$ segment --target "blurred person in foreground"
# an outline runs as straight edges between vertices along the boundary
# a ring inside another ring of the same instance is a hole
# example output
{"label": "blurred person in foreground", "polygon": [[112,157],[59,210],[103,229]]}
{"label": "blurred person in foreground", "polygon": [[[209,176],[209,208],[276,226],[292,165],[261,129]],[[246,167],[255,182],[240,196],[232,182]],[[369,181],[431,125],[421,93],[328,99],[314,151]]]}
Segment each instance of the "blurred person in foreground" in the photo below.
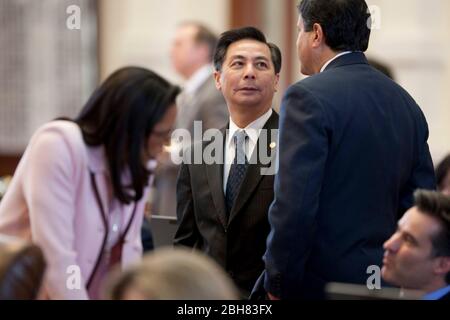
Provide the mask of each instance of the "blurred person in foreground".
{"label": "blurred person in foreground", "polygon": [[59,299],[97,299],[105,276],[115,264],[125,266],[141,258],[142,250],[140,232],[147,193],[156,158],[170,138],[176,115],[175,98],[180,90],[153,72],[142,68],[128,67],[114,72],[94,92],[78,116],[73,120],[68,119],[52,121],[40,127],[31,139],[15,173],[9,188],[0,204],[0,234],[12,235],[32,241],[43,250],[48,267],[44,281],[42,298]]}
{"label": "blurred person in foreground", "polygon": [[34,300],[39,296],[46,267],[46,263],[41,249],[36,245],[15,237],[0,235],[0,300]]}
{"label": "blurred person in foreground", "polygon": [[147,254],[140,263],[116,275],[112,275],[106,295],[113,300],[223,300],[238,299],[237,291],[232,282],[224,271],[210,258],[196,251],[190,251],[183,249],[162,248]]}

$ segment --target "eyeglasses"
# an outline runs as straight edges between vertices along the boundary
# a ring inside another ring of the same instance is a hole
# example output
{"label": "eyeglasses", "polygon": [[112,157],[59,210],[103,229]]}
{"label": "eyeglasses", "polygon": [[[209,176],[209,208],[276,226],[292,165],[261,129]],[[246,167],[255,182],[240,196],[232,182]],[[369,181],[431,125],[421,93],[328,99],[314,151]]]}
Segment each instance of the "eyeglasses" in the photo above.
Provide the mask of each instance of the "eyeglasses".
{"label": "eyeglasses", "polygon": [[175,129],[171,129],[167,130],[154,130],[150,133],[160,139],[170,139],[174,130]]}

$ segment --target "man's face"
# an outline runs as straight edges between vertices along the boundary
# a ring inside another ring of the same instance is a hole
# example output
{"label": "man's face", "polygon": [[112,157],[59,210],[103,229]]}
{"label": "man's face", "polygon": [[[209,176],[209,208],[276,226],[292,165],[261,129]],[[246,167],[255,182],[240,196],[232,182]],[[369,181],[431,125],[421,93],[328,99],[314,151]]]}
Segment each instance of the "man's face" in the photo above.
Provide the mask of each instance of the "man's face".
{"label": "man's face", "polygon": [[276,74],[274,68],[269,47],[264,43],[255,40],[245,39],[233,43],[229,46],[222,66],[222,70],[215,73],[216,86],[223,94],[228,104],[229,108],[240,107],[252,107],[259,110],[263,109],[267,109],[271,108],[273,96],[277,89],[280,74]]}
{"label": "man's face", "polygon": [[195,38],[198,31],[197,27],[190,25],[185,25],[178,28],[174,38],[171,50],[171,57],[172,63],[176,71],[181,75],[186,78],[190,76],[192,71],[193,65],[196,65],[199,58],[200,53],[199,52],[200,46],[196,43]]}
{"label": "man's face", "polygon": [[385,252],[383,261],[382,276],[384,280],[390,283],[406,289],[423,290],[429,285],[435,276],[435,270],[438,258],[434,258],[432,254],[432,236],[440,231],[440,225],[438,221],[432,217],[422,213],[415,207],[408,210],[398,224],[398,229],[389,240],[384,243]]}
{"label": "man's face", "polygon": [[313,57],[312,42],[314,35],[312,31],[308,32],[305,32],[304,23],[300,14],[297,23],[298,35],[296,43],[297,47],[297,52],[298,56],[301,66],[301,73],[305,75],[310,75],[314,74],[313,67]]}

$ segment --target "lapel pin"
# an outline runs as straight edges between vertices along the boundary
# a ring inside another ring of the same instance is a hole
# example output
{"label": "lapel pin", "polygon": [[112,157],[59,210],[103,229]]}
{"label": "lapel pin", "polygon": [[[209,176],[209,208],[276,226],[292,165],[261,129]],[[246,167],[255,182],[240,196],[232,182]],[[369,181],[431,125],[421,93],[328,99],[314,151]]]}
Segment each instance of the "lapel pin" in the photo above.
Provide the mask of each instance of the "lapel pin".
{"label": "lapel pin", "polygon": [[269,146],[272,150],[273,149],[276,147],[276,143],[275,142],[271,142]]}

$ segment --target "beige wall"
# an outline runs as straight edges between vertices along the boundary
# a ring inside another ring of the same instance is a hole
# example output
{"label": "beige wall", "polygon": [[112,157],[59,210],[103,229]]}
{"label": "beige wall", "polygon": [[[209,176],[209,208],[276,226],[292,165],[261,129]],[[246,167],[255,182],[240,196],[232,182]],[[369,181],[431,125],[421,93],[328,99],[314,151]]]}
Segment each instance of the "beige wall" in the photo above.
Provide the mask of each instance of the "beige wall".
{"label": "beige wall", "polygon": [[425,114],[429,124],[430,132],[429,142],[432,155],[436,165],[445,154],[450,152],[450,39],[449,35],[450,25],[450,1],[446,0],[367,0],[368,5],[375,5],[380,8],[381,28],[373,31],[368,55],[378,58],[392,66],[397,80],[414,98],[421,107]]}
{"label": "beige wall", "polygon": [[228,14],[228,0],[223,0],[99,0],[100,18],[100,62],[101,78],[103,79],[117,68],[130,64],[147,67],[152,69],[173,81],[178,82],[180,81],[171,66],[169,56],[170,45],[177,25],[181,22],[187,20],[197,20],[203,22],[218,33],[227,28],[229,19]]}

